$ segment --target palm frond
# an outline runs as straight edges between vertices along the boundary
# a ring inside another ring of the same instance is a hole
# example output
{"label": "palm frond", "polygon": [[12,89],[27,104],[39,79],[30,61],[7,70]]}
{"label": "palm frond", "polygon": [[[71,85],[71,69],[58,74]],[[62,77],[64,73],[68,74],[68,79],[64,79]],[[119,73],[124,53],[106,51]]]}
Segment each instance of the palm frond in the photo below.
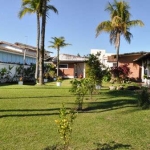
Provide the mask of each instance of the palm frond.
{"label": "palm frond", "polygon": [[96,38],[102,31],[106,32],[110,32],[112,29],[112,23],[109,21],[105,21],[103,22],[102,22],[97,26],[96,31]]}
{"label": "palm frond", "polygon": [[127,22],[127,24],[128,27],[137,26],[137,25],[140,26],[144,26],[144,23],[140,20],[134,20]]}
{"label": "palm frond", "polygon": [[52,5],[47,5],[47,11],[50,10],[54,11],[53,12],[58,14],[58,10]]}
{"label": "palm frond", "polygon": [[70,44],[65,42],[65,38],[62,36],[60,37],[52,37],[52,40],[54,41],[48,41],[53,45],[51,45],[47,47],[52,48],[59,49],[60,47],[64,47],[70,45],[72,44]]}
{"label": "palm frond", "polygon": [[131,42],[131,38],[134,36],[128,31],[124,34],[123,34],[126,41],[129,43]]}
{"label": "palm frond", "polygon": [[18,16],[20,18],[21,18],[28,13],[29,14],[35,13],[35,11],[34,10],[30,8],[24,7],[23,9],[19,11]]}

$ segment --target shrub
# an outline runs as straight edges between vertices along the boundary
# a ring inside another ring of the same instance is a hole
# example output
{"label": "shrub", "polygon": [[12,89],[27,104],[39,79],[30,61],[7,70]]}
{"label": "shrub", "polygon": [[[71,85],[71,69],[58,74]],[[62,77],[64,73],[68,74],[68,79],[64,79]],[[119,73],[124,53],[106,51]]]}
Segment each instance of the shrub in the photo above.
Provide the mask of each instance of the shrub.
{"label": "shrub", "polygon": [[76,113],[72,110],[71,109],[68,113],[65,107],[64,108],[64,104],[63,107],[60,109],[59,114],[59,119],[55,120],[55,121],[58,126],[58,131],[60,135],[60,137],[63,141],[63,145],[64,145],[63,149],[66,150],[67,150],[70,142],[72,130],[72,126],[73,122],[76,117]]}
{"label": "shrub", "polygon": [[95,91],[95,85],[96,87],[94,80],[93,80],[90,78],[85,78],[84,81],[85,79],[87,89],[90,95],[90,99],[92,100],[92,96],[94,91]]}
{"label": "shrub", "polygon": [[111,73],[109,69],[107,67],[104,71],[103,69],[103,73],[104,77],[103,75],[103,81],[107,82],[111,80]]}
{"label": "shrub", "polygon": [[119,81],[123,80],[125,82],[129,74],[131,74],[130,69],[128,66],[128,64],[123,64],[125,65],[122,65],[118,67],[112,67],[110,70],[111,73],[114,78],[117,78],[118,82]]}
{"label": "shrub", "polygon": [[100,85],[102,82],[103,77],[103,73],[102,66],[103,66],[100,62],[97,56],[96,54],[96,56],[92,54],[90,54],[87,61],[86,62],[86,67],[87,65],[86,72],[86,76],[87,78],[91,78],[91,79],[95,81],[93,82],[98,82]]}
{"label": "shrub", "polygon": [[145,86],[142,90],[142,91],[138,96],[138,106],[142,108],[143,109],[145,109],[150,108],[150,100],[148,90]]}
{"label": "shrub", "polygon": [[87,93],[88,89],[87,88],[87,83],[86,79],[81,79],[79,80],[75,79],[71,81],[70,82],[72,86],[70,90],[68,90],[76,96],[76,101],[74,102],[76,102],[78,106],[77,110],[82,110],[83,101],[86,93]]}

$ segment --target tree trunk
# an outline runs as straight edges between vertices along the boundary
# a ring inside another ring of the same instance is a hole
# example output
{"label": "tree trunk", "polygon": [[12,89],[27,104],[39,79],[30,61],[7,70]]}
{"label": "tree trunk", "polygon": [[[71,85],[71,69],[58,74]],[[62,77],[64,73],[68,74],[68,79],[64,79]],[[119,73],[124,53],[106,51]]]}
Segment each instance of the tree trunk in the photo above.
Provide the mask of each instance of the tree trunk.
{"label": "tree trunk", "polygon": [[116,59],[117,63],[117,67],[118,67],[119,55],[120,43],[120,33],[118,31],[117,36],[117,42],[116,46],[117,52]]}
{"label": "tree trunk", "polygon": [[84,103],[78,103],[78,108],[77,109],[78,111],[82,111],[82,104]]}
{"label": "tree trunk", "polygon": [[41,41],[40,56],[40,73],[39,80],[39,84],[42,85],[44,84],[43,78],[44,68],[44,49],[45,45],[44,47],[45,39],[45,35],[46,21],[46,8],[47,0],[43,0],[42,3],[42,7],[43,5],[42,10],[42,20],[41,35]]}
{"label": "tree trunk", "polygon": [[57,50],[57,78],[59,75],[59,47]]}
{"label": "tree trunk", "polygon": [[[117,35],[116,44],[117,54],[116,58],[117,64],[116,65],[118,69],[119,54],[120,42],[120,32],[118,32]],[[118,71],[116,77],[117,75],[117,83],[119,80],[119,73]]]}
{"label": "tree trunk", "polygon": [[36,59],[36,64],[35,77],[36,81],[38,81],[39,75],[39,50],[40,36],[40,17],[38,12],[37,14],[37,46]]}

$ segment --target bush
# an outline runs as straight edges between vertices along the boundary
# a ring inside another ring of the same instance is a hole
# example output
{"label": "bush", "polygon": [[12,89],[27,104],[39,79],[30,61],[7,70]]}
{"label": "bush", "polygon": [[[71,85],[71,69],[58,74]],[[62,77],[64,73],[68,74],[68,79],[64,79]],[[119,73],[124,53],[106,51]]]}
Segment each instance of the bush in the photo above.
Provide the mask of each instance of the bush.
{"label": "bush", "polygon": [[114,78],[119,78],[125,81],[127,78],[130,73],[131,75],[130,68],[129,69],[128,64],[123,64],[125,65],[122,65],[118,67],[112,67],[110,71],[112,74]]}
{"label": "bush", "polygon": [[108,82],[111,80],[111,73],[109,69],[107,67],[104,71],[103,69],[103,81]]}
{"label": "bush", "polygon": [[143,109],[145,109],[150,108],[150,100],[149,96],[148,89],[144,87],[142,90],[143,91],[139,94],[138,99],[138,106],[142,108]]}
{"label": "bush", "polygon": [[77,105],[77,110],[82,110],[83,101],[86,93],[87,93],[88,89],[87,88],[87,80],[84,78],[79,80],[75,79],[71,81],[70,82],[72,86],[70,90],[68,90],[76,96],[76,101],[74,102],[76,102],[78,106]]}
{"label": "bush", "polygon": [[86,76],[87,78],[91,78],[91,79],[95,81],[93,82],[96,82],[100,84],[102,83],[103,76],[103,72],[102,67],[103,66],[100,62],[97,56],[96,54],[96,56],[92,54],[89,54],[88,59],[86,62],[86,68],[87,66],[86,71]]}
{"label": "bush", "polygon": [[75,121],[76,116],[76,112],[74,110],[70,110],[69,113],[64,106],[63,104],[63,107],[60,109],[59,114],[59,119],[55,120],[55,121],[58,126],[58,131],[60,135],[60,137],[63,141],[63,145],[62,150],[68,150],[70,141],[71,140],[72,126],[74,119]]}

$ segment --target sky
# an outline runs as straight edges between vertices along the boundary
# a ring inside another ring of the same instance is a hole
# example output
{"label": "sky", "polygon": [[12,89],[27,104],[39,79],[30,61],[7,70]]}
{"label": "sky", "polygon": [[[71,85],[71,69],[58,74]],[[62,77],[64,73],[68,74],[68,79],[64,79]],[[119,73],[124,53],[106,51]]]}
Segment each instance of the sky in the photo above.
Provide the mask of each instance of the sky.
{"label": "sky", "polygon": [[[60,53],[67,54],[75,55],[79,54],[82,56],[89,54],[91,49],[105,49],[107,53],[116,53],[115,46],[110,44],[109,39],[109,34],[104,32],[100,34],[97,38],[95,36],[96,32],[96,28],[98,24],[102,22],[110,19],[109,14],[105,9],[109,1],[111,4],[114,0],[51,0],[50,4],[56,7],[59,13],[57,14],[49,10],[49,16],[47,19],[46,27],[45,44],[45,49],[49,51],[53,52],[52,56],[56,56],[56,50],[47,47],[52,44],[48,41],[52,41],[51,37],[58,37],[63,36],[68,44],[72,44],[68,46],[60,49]],[[3,41],[11,43],[19,42],[33,46],[36,46],[36,36],[37,31],[36,16],[35,14],[28,14],[21,19],[18,18],[18,13],[21,8],[21,0],[1,0],[0,11],[0,41]],[[127,43],[124,38],[121,38],[120,53],[125,53],[145,51],[150,52],[150,40],[149,36],[150,32],[150,16],[149,18],[150,10],[150,0],[144,0],[144,2],[141,0],[126,0],[130,6],[131,20],[142,20],[145,25],[142,27],[137,26],[129,30],[133,35],[133,37],[130,44]]]}

